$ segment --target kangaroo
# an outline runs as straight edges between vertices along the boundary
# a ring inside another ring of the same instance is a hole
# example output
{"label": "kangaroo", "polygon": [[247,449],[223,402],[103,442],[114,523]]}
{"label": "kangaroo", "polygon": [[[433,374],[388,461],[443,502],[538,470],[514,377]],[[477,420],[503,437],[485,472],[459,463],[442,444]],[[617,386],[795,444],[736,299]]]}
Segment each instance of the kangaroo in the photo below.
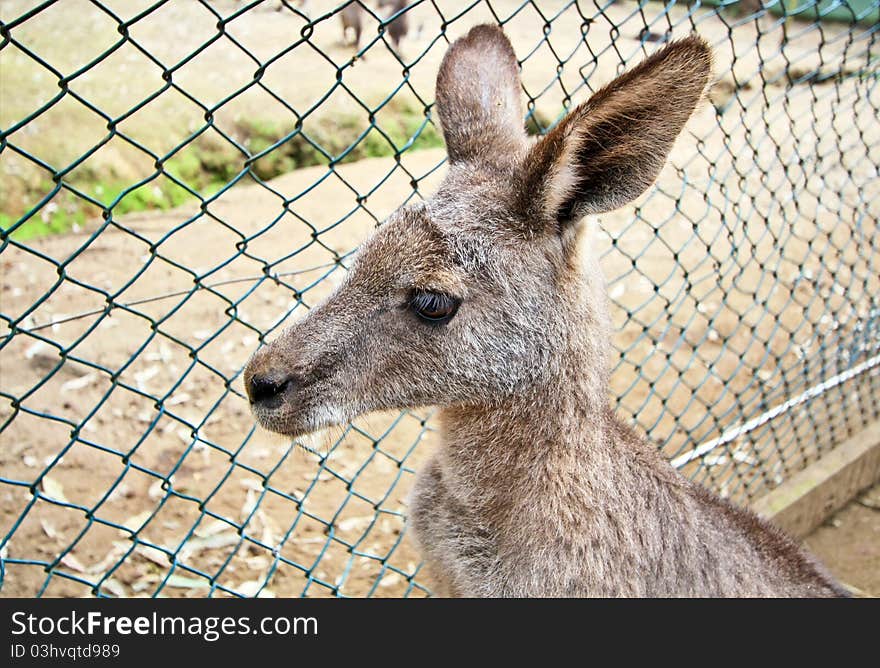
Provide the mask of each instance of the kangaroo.
{"label": "kangaroo", "polygon": [[[388,33],[393,43],[395,52],[399,52],[400,41],[407,35],[409,28],[409,19],[407,13],[403,13],[392,21],[388,26]],[[380,0],[378,5],[379,9],[390,8],[389,17],[399,12],[407,6],[409,0]]]}
{"label": "kangaroo", "polygon": [[255,418],[265,428],[292,437],[346,421],[367,411],[437,405],[444,441],[415,480],[407,520],[442,596],[834,596],[847,594],[799,544],[749,511],[737,508],[681,475],[646,441],[614,415],[608,397],[610,324],[604,284],[582,218],[623,206],[654,182],[675,140],[701,98],[711,74],[711,51],[696,35],[673,42],[594,94],[541,139],[530,139],[525,132],[518,63],[511,45],[500,28],[481,24],[450,46],[436,78],[436,109],[447,146],[449,170],[437,192],[428,201],[402,206],[363,244],[349,274],[335,293],[251,357],[243,378]]}
{"label": "kangaroo", "polygon": [[350,28],[354,33],[354,40],[350,44],[354,46],[355,50],[359,49],[361,35],[363,27],[363,18],[364,8],[357,2],[353,0],[341,9],[339,13],[340,19],[342,26],[342,42],[346,44],[347,32]]}

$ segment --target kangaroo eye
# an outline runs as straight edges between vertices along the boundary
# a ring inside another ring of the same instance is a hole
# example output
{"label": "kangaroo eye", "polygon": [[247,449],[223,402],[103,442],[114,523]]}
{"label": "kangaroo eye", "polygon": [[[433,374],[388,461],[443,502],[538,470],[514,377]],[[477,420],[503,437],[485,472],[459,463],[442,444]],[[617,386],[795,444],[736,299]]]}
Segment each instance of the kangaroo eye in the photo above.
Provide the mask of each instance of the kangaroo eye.
{"label": "kangaroo eye", "polygon": [[410,308],[423,320],[432,323],[441,323],[450,320],[455,314],[460,305],[461,300],[444,294],[431,292],[415,292],[410,299]]}

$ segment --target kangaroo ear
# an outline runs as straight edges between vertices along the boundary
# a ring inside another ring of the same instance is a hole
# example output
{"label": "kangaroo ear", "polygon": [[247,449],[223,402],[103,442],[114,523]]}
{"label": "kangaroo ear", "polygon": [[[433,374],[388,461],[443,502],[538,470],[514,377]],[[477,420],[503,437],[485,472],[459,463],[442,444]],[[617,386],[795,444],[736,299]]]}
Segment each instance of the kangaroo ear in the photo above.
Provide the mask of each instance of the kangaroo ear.
{"label": "kangaroo ear", "polygon": [[499,26],[488,25],[477,25],[463,37],[454,42],[445,55],[438,74],[436,88],[436,108],[441,124],[450,162],[464,161],[475,158],[490,159],[494,156],[511,156],[514,149],[517,153],[526,140],[524,127],[519,67],[513,48]]}
{"label": "kangaroo ear", "polygon": [[588,101],[579,106],[532,148],[525,161],[522,206],[533,221],[544,224],[548,221],[563,223],[580,220],[584,215],[606,212],[623,206],[643,193],[656,179],[677,137],[699,101],[711,75],[711,50],[701,38],[693,36],[672,43],[594,94]]}

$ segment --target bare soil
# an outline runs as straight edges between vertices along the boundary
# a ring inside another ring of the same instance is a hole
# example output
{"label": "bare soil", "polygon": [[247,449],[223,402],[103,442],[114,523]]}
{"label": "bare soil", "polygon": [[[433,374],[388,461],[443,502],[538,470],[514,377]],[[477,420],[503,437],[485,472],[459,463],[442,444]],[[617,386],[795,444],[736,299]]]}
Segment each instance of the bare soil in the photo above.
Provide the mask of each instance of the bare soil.
{"label": "bare soil", "polygon": [[813,532],[805,541],[805,545],[824,563],[835,576],[858,596],[880,597],[880,484],[876,484],[857,497]]}

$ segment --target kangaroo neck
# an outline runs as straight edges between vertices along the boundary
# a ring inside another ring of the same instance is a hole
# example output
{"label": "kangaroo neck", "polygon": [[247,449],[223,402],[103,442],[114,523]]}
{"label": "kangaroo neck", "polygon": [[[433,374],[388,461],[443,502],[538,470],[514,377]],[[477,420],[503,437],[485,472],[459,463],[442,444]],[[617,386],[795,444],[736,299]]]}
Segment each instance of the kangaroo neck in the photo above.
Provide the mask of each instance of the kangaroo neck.
{"label": "kangaroo neck", "polygon": [[566,361],[556,365],[532,385],[497,402],[443,408],[440,414],[445,442],[441,455],[446,472],[467,496],[509,491],[516,495],[516,486],[533,485],[549,476],[561,483],[581,477],[592,461],[604,461],[603,452],[609,448],[608,434],[614,420],[608,401],[607,374],[604,358],[598,350],[600,342],[586,337],[577,337],[559,358]]}

